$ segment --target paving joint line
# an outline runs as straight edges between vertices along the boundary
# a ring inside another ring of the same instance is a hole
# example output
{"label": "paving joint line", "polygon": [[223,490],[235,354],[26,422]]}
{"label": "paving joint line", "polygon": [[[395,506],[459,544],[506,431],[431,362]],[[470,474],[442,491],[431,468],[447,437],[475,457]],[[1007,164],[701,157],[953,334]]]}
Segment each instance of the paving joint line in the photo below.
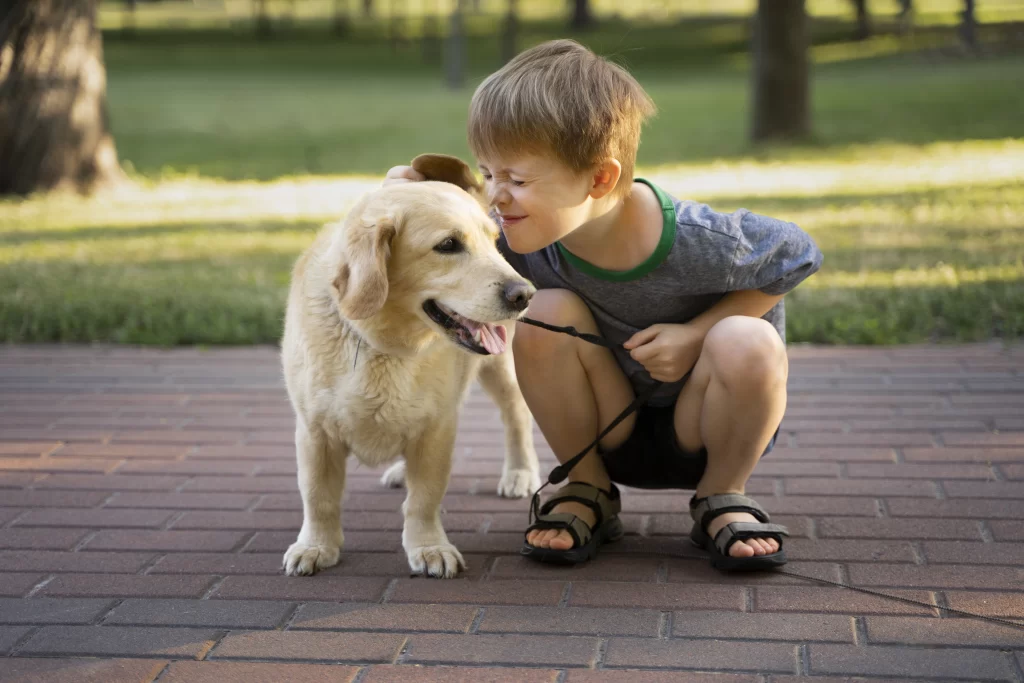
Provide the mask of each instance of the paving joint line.
{"label": "paving joint line", "polygon": [[144,683],[154,683],[160,679],[169,669],[174,660],[162,664],[157,670],[157,665],[155,664],[149,675],[148,680]]}
{"label": "paving joint line", "polygon": [[486,607],[479,607],[477,612],[467,631],[468,634],[477,634],[479,631],[479,627],[485,617],[486,611]]}
{"label": "paving joint line", "polygon": [[986,543],[990,543],[994,542],[994,537],[988,520],[978,520],[977,524],[981,538]]}
{"label": "paving joint line", "polygon": [[105,611],[93,620],[91,624],[95,626],[101,625],[110,617],[113,612],[125,602],[125,598],[115,599],[113,604]]}
{"label": "paving joint line", "polygon": [[796,646],[795,659],[795,666],[796,670],[795,675],[800,676],[808,676],[811,669],[810,664],[810,657],[809,646],[805,644],[801,644]]}
{"label": "paving joint line", "polygon": [[593,666],[590,668],[600,670],[604,668],[604,660],[606,656],[609,645],[609,638],[601,638],[598,640],[596,656],[593,661]]}
{"label": "paving joint line", "polygon": [[44,628],[44,625],[31,626],[28,631],[15,641],[8,653],[6,657],[14,658],[25,644],[40,631]]}
{"label": "paving joint line", "polygon": [[395,591],[397,588],[398,578],[391,579],[383,592],[379,601],[380,604],[388,604]]}
{"label": "paving joint line", "polygon": [[564,586],[558,602],[556,607],[566,607],[570,599],[572,591],[572,581],[567,581]]}
{"label": "paving joint line", "polygon": [[57,578],[58,574],[52,573],[45,576],[42,580],[32,587],[30,591],[21,598],[23,599],[28,599],[33,597],[48,584]]}
{"label": "paving joint line", "polygon": [[863,647],[867,646],[869,642],[868,639],[866,619],[865,615],[858,615],[853,616],[852,623],[853,641],[855,646],[859,647]]}
{"label": "paving joint line", "polygon": [[209,587],[199,599],[200,600],[208,600],[211,595],[226,581],[227,576],[215,576],[214,580]]}

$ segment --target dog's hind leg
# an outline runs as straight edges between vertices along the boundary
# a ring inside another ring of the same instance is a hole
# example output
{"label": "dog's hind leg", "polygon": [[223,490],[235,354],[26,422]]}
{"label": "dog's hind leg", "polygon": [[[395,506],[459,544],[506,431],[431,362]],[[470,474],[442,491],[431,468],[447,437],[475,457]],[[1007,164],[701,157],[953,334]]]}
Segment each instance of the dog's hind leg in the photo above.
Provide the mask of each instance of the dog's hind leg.
{"label": "dog's hind leg", "polygon": [[533,440],[533,423],[532,416],[520,390],[516,379],[512,354],[508,353],[485,359],[480,368],[479,382],[499,407],[505,429],[506,451],[503,469],[497,491],[500,496],[514,498],[528,497],[540,487],[539,466]]}
{"label": "dog's hind leg", "polygon": [[341,523],[341,501],[346,472],[346,452],[332,452],[323,433],[318,430],[311,433],[304,425],[299,424],[296,429],[296,438],[298,481],[303,503],[303,523],[296,542],[289,547],[284,556],[284,568],[287,575],[309,575],[338,563],[344,538]]}
{"label": "dog's hind leg", "polygon": [[405,485],[406,469],[404,460],[400,460],[386,469],[381,477],[380,484],[387,488],[400,488]]}

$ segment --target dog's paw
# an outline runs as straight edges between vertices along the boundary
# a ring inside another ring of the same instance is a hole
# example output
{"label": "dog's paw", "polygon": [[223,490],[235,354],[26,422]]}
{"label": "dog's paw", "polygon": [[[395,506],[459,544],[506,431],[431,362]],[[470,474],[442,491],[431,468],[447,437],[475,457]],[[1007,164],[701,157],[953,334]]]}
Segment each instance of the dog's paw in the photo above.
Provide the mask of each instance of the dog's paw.
{"label": "dog's paw", "polygon": [[407,555],[410,567],[414,573],[426,575],[437,578],[452,578],[456,576],[460,569],[466,569],[466,564],[460,552],[451,544],[436,545],[416,547],[408,551]]}
{"label": "dog's paw", "polygon": [[405,477],[406,471],[404,461],[399,461],[387,469],[381,477],[380,482],[385,488],[402,488],[405,484]]}
{"label": "dog's paw", "polygon": [[524,469],[512,469],[504,472],[498,484],[497,492],[499,496],[509,498],[524,498],[530,496],[541,487],[540,477],[536,471]]}
{"label": "dog's paw", "polygon": [[292,576],[305,576],[314,574],[317,570],[322,570],[337,564],[340,558],[340,546],[309,545],[297,541],[290,546],[284,555],[283,566],[286,574]]}

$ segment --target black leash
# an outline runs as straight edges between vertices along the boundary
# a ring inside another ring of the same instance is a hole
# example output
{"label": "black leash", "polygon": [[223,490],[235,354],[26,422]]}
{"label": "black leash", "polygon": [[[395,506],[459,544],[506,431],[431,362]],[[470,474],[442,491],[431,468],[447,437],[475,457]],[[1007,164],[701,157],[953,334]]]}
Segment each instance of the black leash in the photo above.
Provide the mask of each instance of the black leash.
{"label": "black leash", "polygon": [[[663,383],[656,382],[635,397],[633,401],[589,444],[569,460],[555,467],[549,474],[546,482],[532,495],[530,511],[530,524],[540,515],[540,492],[549,485],[557,485],[566,479],[570,471],[606,436],[624,420],[644,405]],[[556,326],[526,317],[521,317],[517,321],[544,329],[578,338],[589,343],[611,349],[619,346],[597,335],[580,332],[571,326]]]}
{"label": "black leash", "polygon": [[[555,467],[549,474],[546,482],[535,492],[531,501],[530,518],[531,524],[539,514],[540,504],[540,492],[550,484],[557,485],[566,479],[570,471],[608,434],[625,419],[644,405],[663,383],[657,382],[642,392],[598,435],[596,439],[571,459]],[[1024,623],[1017,622],[925,602],[888,594],[839,582],[819,578],[776,568],[773,572],[806,580],[848,589],[881,598],[991,622],[1019,630],[1024,630]],[[570,326],[556,326],[526,317],[521,317],[517,321],[533,326],[578,338],[589,343],[611,349],[619,347],[600,336],[581,332]]]}

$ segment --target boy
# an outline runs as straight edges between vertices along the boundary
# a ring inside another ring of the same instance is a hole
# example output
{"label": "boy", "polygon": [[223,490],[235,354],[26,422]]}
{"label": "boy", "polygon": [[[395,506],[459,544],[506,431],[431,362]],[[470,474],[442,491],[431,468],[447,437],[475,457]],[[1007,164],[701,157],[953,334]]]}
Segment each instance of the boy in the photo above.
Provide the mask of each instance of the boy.
{"label": "boy", "polygon": [[[567,461],[596,437],[640,393],[659,381],[664,383],[641,409],[610,432],[569,474],[569,483],[550,497],[527,532],[522,554],[541,561],[573,564],[593,557],[601,544],[621,537],[619,484],[638,487],[696,489],[689,508],[694,521],[691,540],[711,553],[713,566],[726,570],[757,569],[784,564],[783,527],[770,524],[768,516],[743,490],[761,455],[771,450],[785,409],[787,372],[783,295],[819,268],[823,257],[810,237],[794,225],[741,210],[721,215],[700,203],[673,199],[652,183],[632,176],[642,122],[655,112],[653,103],[630,74],[573,41],[558,39],[523,52],[479,86],[470,104],[469,139],[502,232],[499,247],[512,266],[539,288],[528,310],[531,318],[604,336],[622,347],[614,351],[523,324],[517,325],[512,347],[518,380],[536,421],[560,462]],[[424,179],[408,166],[392,167],[385,183]]]}

